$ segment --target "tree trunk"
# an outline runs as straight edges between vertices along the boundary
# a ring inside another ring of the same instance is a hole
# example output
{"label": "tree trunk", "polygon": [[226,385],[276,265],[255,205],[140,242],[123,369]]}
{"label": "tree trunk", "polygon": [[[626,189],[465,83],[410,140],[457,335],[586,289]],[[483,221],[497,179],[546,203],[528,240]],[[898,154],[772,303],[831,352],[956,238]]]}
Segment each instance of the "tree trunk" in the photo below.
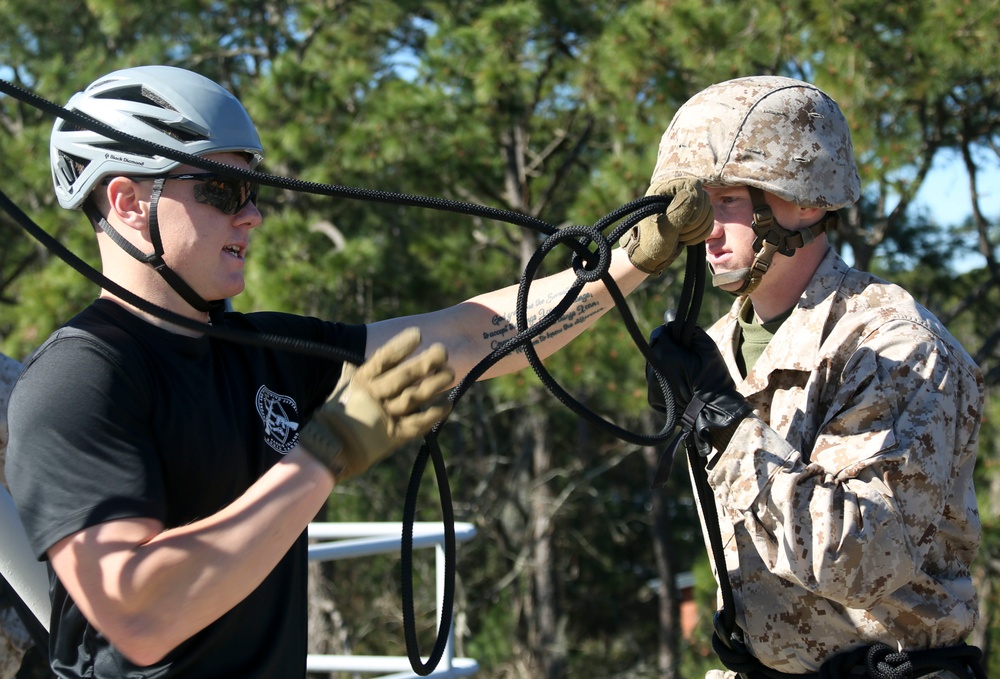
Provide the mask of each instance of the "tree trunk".
{"label": "tree trunk", "polygon": [[[541,408],[533,407],[528,410],[528,428],[532,441],[532,477],[535,482],[530,495],[530,537],[533,546],[531,576],[534,603],[529,644],[545,679],[562,679],[566,673],[566,644],[564,636],[564,625],[559,611],[557,585],[554,578],[556,558],[554,552],[552,529],[552,509],[554,502],[554,495],[548,483],[539,481],[547,478],[553,466],[548,438],[548,418]],[[531,400],[537,402],[541,394],[536,393]]]}
{"label": "tree trunk", "polygon": [[[669,508],[672,496],[662,491],[653,491],[651,503],[652,535],[658,583],[657,591],[659,628],[657,638],[657,675],[659,679],[678,679],[679,641],[681,633],[679,599],[676,587],[676,570],[674,562]],[[657,471],[662,450],[650,446],[642,449],[651,480]],[[652,411],[648,410],[644,413],[643,431],[651,431],[653,427]]]}

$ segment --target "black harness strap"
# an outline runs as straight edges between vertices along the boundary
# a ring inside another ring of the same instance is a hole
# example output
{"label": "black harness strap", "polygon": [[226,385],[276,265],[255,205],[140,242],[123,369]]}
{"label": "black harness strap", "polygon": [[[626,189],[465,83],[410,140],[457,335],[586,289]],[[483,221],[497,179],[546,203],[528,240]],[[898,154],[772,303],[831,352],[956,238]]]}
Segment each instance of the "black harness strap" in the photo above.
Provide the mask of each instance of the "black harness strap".
{"label": "black harness strap", "polygon": [[950,672],[957,677],[968,677],[972,679],[986,679],[987,675],[981,663],[982,653],[979,648],[965,644],[914,651],[898,651],[885,644],[879,643],[863,646],[840,653],[828,659],[817,673],[795,674],[785,673],[766,667],[743,647],[740,651],[717,643],[718,637],[713,635],[713,646],[726,667],[748,679],[917,679],[944,671]]}

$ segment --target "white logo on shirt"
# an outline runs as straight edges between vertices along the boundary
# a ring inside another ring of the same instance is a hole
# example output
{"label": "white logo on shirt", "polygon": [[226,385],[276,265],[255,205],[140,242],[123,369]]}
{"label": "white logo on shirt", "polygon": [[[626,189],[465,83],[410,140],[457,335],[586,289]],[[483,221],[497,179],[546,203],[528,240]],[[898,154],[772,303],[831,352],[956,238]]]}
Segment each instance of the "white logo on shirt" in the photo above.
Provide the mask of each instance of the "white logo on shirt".
{"label": "white logo on shirt", "polygon": [[255,398],[257,411],[263,421],[265,440],[268,445],[281,454],[287,454],[294,446],[297,440],[297,431],[299,423],[289,418],[298,418],[296,402],[290,397],[278,394],[262,385],[259,389]]}

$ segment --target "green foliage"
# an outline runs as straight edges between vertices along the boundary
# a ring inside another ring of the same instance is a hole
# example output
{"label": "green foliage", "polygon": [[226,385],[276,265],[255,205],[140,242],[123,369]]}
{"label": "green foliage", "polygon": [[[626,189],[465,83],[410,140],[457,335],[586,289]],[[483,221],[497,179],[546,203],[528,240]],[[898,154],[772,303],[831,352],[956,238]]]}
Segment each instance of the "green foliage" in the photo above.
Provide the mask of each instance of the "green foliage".
{"label": "green foliage", "polygon": [[492,669],[503,665],[511,656],[514,649],[511,641],[516,633],[514,612],[515,608],[510,590],[498,592],[484,609],[485,614],[467,644],[468,656],[475,658],[482,669],[488,672]]}

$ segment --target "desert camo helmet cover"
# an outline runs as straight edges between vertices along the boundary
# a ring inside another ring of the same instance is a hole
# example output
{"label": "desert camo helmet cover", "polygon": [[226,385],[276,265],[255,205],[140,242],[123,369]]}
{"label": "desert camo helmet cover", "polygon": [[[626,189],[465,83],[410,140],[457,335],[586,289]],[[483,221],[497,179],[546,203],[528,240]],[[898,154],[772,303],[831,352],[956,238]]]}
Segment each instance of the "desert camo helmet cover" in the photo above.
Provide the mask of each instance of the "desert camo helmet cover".
{"label": "desert camo helmet cover", "polygon": [[[860,196],[860,180],[855,161],[849,126],[836,102],[815,86],[800,80],[779,76],[756,76],[739,78],[712,85],[689,99],[677,112],[662,137],[652,181],[693,175],[708,186],[744,185],[750,188],[755,208],[754,227],[758,236],[754,249],[767,260],[752,283],[749,270],[743,275],[747,282],[738,293],[749,293],[763,275],[775,251],[788,255],[836,222],[836,210],[853,204]],[[827,209],[831,218],[822,220],[812,231],[792,232],[776,224],[757,223],[759,210],[771,215],[759,191],[769,192],[800,207]],[[731,281],[715,280],[716,286]]]}

